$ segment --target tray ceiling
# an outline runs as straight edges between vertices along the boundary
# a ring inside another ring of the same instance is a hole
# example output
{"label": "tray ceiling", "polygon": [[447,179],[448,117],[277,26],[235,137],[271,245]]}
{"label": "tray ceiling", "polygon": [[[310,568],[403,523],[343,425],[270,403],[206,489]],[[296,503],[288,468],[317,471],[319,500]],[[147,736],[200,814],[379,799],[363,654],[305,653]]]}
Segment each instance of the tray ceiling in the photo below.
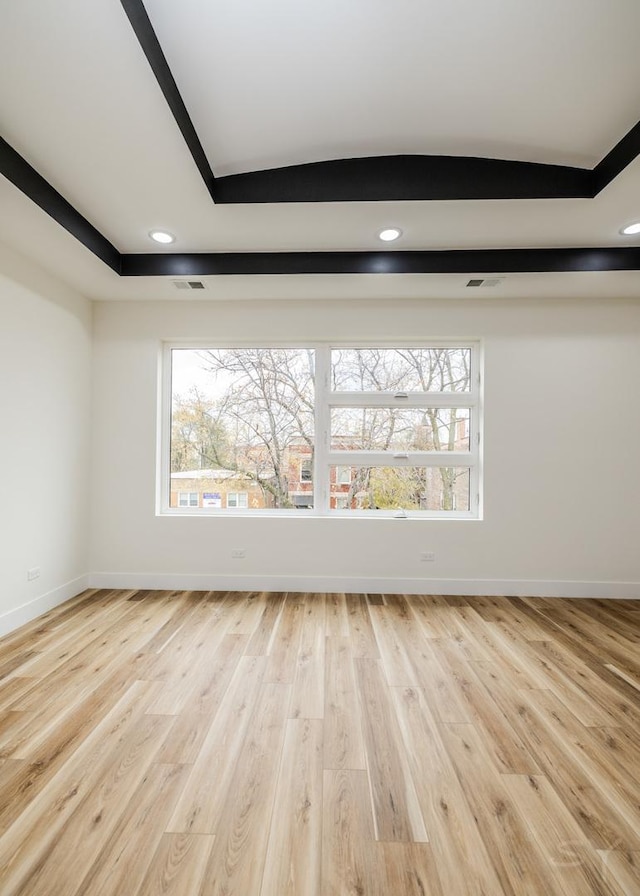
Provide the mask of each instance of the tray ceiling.
{"label": "tray ceiling", "polygon": [[[640,237],[621,237],[620,227],[640,217],[639,53],[640,7],[635,0],[568,0],[515,5],[511,0],[452,0],[448,3],[383,2],[321,3],[173,0],[36,0],[4,6],[0,34],[0,118],[4,141],[0,153],[0,238],[94,298],[175,298],[171,278],[198,274],[210,284],[204,297],[465,296],[466,273],[507,275],[505,294],[530,296],[640,296]],[[164,228],[177,236],[174,245],[160,250],[147,237],[152,228]],[[400,226],[403,235],[390,250],[376,240],[379,228]]]}

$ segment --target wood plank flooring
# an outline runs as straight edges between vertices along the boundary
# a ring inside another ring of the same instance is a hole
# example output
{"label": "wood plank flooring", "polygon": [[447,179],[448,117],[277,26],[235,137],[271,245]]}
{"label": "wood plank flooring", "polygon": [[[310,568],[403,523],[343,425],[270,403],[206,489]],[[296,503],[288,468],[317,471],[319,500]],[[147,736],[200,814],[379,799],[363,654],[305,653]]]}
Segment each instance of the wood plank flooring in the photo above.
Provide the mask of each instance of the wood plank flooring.
{"label": "wood plank flooring", "polygon": [[0,641],[0,896],[361,896],[640,896],[640,602],[384,595],[121,591],[88,591]]}

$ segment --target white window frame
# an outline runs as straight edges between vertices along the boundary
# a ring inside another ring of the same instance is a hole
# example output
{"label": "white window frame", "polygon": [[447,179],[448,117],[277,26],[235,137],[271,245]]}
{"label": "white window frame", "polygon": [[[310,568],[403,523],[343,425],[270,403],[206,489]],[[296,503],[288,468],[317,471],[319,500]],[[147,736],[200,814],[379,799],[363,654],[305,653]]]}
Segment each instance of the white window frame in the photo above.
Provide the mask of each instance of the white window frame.
{"label": "white window frame", "polygon": [[[480,340],[446,340],[417,339],[387,341],[312,343],[303,340],[285,343],[268,341],[275,348],[309,348],[315,352],[315,417],[313,482],[314,488],[314,508],[304,513],[304,517],[389,518],[452,520],[481,520],[483,511],[482,472],[483,383],[482,376],[483,352]],[[331,350],[353,348],[395,349],[408,347],[466,349],[470,350],[471,366],[470,390],[463,392],[409,392],[400,397],[394,392],[335,392],[331,390]],[[335,407],[470,408],[469,451],[419,451],[395,453],[380,451],[331,451],[330,412]],[[469,469],[469,510],[339,510],[330,508],[331,487],[330,466],[432,467],[457,467]],[[175,349],[201,350],[209,348],[247,348],[264,347],[266,341],[251,342],[209,340],[182,342],[174,341],[165,343],[162,348],[159,384],[158,479],[156,510],[159,515],[224,515],[226,508],[172,508],[169,504],[170,487],[171,389],[171,352]],[[286,516],[302,517],[296,509],[232,508],[236,512],[259,517]]]}

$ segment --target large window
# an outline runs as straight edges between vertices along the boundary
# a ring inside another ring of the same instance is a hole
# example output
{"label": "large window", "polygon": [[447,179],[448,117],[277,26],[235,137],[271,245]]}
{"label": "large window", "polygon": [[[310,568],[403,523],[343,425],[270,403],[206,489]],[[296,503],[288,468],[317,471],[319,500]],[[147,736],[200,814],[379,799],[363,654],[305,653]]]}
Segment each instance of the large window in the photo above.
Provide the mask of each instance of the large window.
{"label": "large window", "polygon": [[[478,345],[471,344],[396,347],[356,347],[320,346],[276,348],[229,348],[167,347],[162,507],[170,511],[223,514],[227,508],[343,516],[364,515],[478,517],[480,502],[480,377]],[[192,510],[173,483],[197,484],[200,492],[217,497]]]}

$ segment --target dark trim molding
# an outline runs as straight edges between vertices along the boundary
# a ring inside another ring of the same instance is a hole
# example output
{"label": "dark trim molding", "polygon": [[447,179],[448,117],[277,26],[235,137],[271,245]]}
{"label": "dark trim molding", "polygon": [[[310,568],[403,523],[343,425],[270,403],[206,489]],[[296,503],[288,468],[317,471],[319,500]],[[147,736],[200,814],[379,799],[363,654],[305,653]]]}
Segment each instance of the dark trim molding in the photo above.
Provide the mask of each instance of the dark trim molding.
{"label": "dark trim molding", "polygon": [[599,163],[592,172],[593,188],[593,195],[595,196],[618,176],[640,153],[640,122],[638,122]]}
{"label": "dark trim molding", "polygon": [[326,161],[228,176],[217,179],[215,193],[217,203],[246,203],[465,200],[571,198],[588,198],[592,196],[591,171],[571,167],[492,159],[440,156],[398,155]]}
{"label": "dark trim molding", "polygon": [[186,144],[212,198],[214,198],[214,184],[215,178],[204,150],[192,122],[144,6],[142,0],[120,0],[122,5],[161,90],[181,132]]}
{"label": "dark trim molding", "polygon": [[640,270],[640,247],[607,248],[498,249],[484,250],[416,251],[348,252],[220,253],[184,254],[131,254],[122,256],[121,276],[162,276],[175,277],[217,275],[293,274],[408,274],[431,273],[465,274],[474,273],[516,273]]}
{"label": "dark trim molding", "polygon": [[116,248],[56,190],[15,150],[0,136],[0,172],[20,190],[63,227],[88,249],[116,272],[120,273],[120,254]]}

